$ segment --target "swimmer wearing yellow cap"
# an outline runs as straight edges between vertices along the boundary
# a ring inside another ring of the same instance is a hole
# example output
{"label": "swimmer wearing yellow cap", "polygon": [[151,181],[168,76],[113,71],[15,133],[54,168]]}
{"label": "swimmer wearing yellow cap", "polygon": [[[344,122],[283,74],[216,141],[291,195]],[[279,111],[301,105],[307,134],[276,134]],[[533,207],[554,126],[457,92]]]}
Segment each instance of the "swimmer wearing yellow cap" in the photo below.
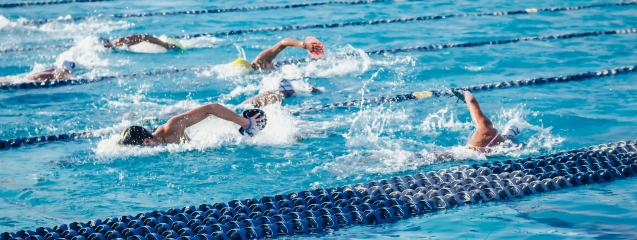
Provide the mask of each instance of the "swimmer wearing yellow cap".
{"label": "swimmer wearing yellow cap", "polygon": [[243,59],[238,59],[233,62],[233,66],[245,69],[250,71],[255,70],[269,71],[276,69],[273,63],[273,61],[285,48],[290,47],[296,47],[306,49],[308,50],[310,54],[315,53],[323,53],[323,47],[321,43],[317,40],[313,40],[309,39],[305,42],[300,41],[289,38],[286,38],[281,41],[272,47],[268,49],[261,52],[251,63]]}
{"label": "swimmer wearing yellow cap", "polygon": [[[272,47],[261,52],[251,63],[243,59],[238,59],[231,63],[234,68],[249,72],[255,70],[269,71],[276,69],[272,61],[287,47],[297,47],[307,49],[313,57],[323,54],[323,44],[314,38],[309,37],[303,42],[288,38],[281,41]],[[262,107],[270,104],[282,102],[285,99],[291,97],[295,94],[295,90],[287,79],[282,79],[279,84],[279,89],[263,92],[243,102],[243,104],[249,104],[255,107]],[[313,86],[308,90],[315,94],[320,91]]]}

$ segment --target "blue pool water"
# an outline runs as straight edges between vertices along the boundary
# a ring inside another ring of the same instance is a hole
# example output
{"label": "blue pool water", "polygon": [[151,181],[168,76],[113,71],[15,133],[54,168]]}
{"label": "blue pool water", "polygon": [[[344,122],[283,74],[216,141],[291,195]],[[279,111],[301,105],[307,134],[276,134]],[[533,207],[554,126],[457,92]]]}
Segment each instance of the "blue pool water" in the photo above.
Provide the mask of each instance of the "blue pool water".
{"label": "blue pool water", "polygon": [[[91,140],[49,144],[0,152],[0,233],[146,211],[341,185],[429,171],[460,164],[534,156],[603,143],[632,139],[637,136],[637,89],[634,74],[578,82],[501,90],[475,94],[483,109],[499,129],[512,122],[524,129],[519,140],[528,146],[485,155],[461,149],[474,129],[465,106],[452,99],[439,98],[293,116],[288,112],[304,107],[376,96],[540,77],[565,75],[637,64],[636,35],[632,34],[534,42],[376,56],[364,56],[283,67],[272,73],[243,76],[228,70],[227,64],[244,55],[249,59],[285,37],[302,39],[311,35],[323,41],[328,55],[421,45],[498,40],[508,38],[631,28],[637,27],[637,7],[608,7],[576,11],[508,16],[454,18],[444,20],[239,35],[230,37],[206,37],[182,41],[188,51],[162,54],[141,54],[103,49],[94,43],[95,36],[116,38],[130,34],[175,35],[266,27],[341,22],[460,13],[504,11],[532,8],[588,5],[620,1],[405,1],[232,13],[120,19],[99,19],[74,23],[52,23],[36,27],[20,25],[20,21],[71,16],[223,8],[296,3],[292,1],[119,1],[0,9],[0,49],[19,47],[75,43],[77,47],[0,55],[0,75],[17,79],[71,59],[82,66],[78,78],[142,72],[172,68],[213,67],[207,71],[180,75],[129,79],[61,88],[0,92],[0,139],[91,130],[102,132],[121,129],[132,124],[162,124],[169,117],[207,103],[218,102],[239,112],[247,107],[238,104],[259,92],[272,89],[280,77],[292,79],[297,89],[315,85],[324,91],[316,96],[306,90],[279,106],[264,107],[269,119],[266,130],[253,139],[242,138],[235,125],[211,118],[189,129],[190,144],[148,148],[122,148],[115,145],[118,134]],[[444,239],[472,238],[637,239],[637,195],[635,178],[527,197],[513,201],[481,204],[453,209],[390,224],[352,228],[317,238]],[[451,150],[459,161],[447,162],[410,158],[415,154],[436,150]],[[278,59],[293,59],[308,56],[300,49],[287,49]]]}

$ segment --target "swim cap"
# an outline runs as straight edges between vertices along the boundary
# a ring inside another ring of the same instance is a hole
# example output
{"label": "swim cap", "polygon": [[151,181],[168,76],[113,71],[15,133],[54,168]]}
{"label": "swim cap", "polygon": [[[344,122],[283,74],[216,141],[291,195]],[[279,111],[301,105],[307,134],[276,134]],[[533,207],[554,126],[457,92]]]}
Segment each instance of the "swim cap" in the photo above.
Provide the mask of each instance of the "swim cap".
{"label": "swim cap", "polygon": [[140,126],[131,126],[123,131],[122,134],[119,144],[124,145],[142,145],[144,139],[148,138],[152,138],[152,134],[146,129]]}
{"label": "swim cap", "polygon": [[252,65],[252,64],[245,60],[241,58],[242,59],[238,59],[233,62],[233,67],[241,67],[249,70],[249,71],[253,70]]}
{"label": "swim cap", "polygon": [[172,44],[176,46],[179,50],[183,51],[184,49],[183,45],[177,40],[171,37],[169,37],[166,42],[170,44]]}
{"label": "swim cap", "polygon": [[281,79],[280,83],[279,84],[278,91],[284,91],[286,94],[286,98],[289,97],[291,97],[293,94],[288,91],[294,91],[294,89],[290,81],[286,79]]}
{"label": "swim cap", "polygon": [[246,132],[251,138],[254,134],[260,130],[264,129],[267,122],[267,118],[265,112],[259,109],[251,109],[243,112],[243,117],[245,118],[249,118],[259,114],[258,120],[256,122],[252,122],[252,124],[248,130],[245,130],[242,126],[239,130],[239,131],[243,136]]}
{"label": "swim cap", "polygon": [[281,79],[280,83],[279,84],[278,91],[289,91],[294,90],[294,89],[290,81],[286,79]]}
{"label": "swim cap", "polygon": [[70,61],[64,61],[62,65],[64,69],[70,72],[71,72],[76,69],[76,64],[74,62]]}
{"label": "swim cap", "polygon": [[515,140],[519,135],[521,132],[519,128],[515,125],[511,124],[507,126],[506,125],[505,129],[501,135],[506,139],[504,140]]}

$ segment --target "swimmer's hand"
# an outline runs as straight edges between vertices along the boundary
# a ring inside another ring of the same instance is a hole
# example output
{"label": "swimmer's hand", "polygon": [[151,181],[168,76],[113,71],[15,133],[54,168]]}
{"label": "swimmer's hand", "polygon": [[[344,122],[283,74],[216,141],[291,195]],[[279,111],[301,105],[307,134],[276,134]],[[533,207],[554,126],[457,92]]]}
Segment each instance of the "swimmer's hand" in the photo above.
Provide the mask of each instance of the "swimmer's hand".
{"label": "swimmer's hand", "polygon": [[458,97],[458,99],[456,103],[461,100],[466,103],[465,96],[464,97],[465,92],[471,93],[470,92],[461,90],[459,89],[454,88],[450,88],[451,93],[457,97]]}
{"label": "swimmer's hand", "polygon": [[259,128],[260,125],[261,127],[262,121],[263,120],[259,118],[261,118],[260,113],[257,113],[257,114],[249,118],[251,119],[253,124],[252,127],[253,128]]}
{"label": "swimmer's hand", "polygon": [[315,42],[307,42],[303,43],[303,48],[307,49],[310,52],[315,52],[323,50],[323,48],[319,43]]}

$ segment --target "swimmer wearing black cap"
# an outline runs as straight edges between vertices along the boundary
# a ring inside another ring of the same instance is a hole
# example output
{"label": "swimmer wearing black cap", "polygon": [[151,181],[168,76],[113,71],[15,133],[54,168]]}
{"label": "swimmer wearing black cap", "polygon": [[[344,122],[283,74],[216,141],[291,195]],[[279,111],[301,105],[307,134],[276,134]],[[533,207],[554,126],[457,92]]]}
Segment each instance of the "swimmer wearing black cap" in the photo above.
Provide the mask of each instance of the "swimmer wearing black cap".
{"label": "swimmer wearing black cap", "polygon": [[178,41],[173,38],[168,38],[168,41],[163,41],[158,38],[151,36],[147,34],[133,34],[125,37],[121,37],[111,41],[105,38],[101,37],[98,38],[98,42],[107,48],[125,48],[145,42],[163,47],[167,49],[171,49],[184,50],[184,48]]}
{"label": "swimmer wearing black cap", "polygon": [[73,71],[75,71],[77,66],[74,62],[70,61],[64,61],[61,68],[53,68],[47,69],[37,73],[31,75],[26,78],[29,80],[37,81],[58,80],[63,79],[67,79],[71,78]]}
{"label": "swimmer wearing black cap", "polygon": [[137,126],[133,126],[128,128],[123,131],[119,145],[131,145],[154,146],[171,143],[179,143],[186,142],[190,140],[185,132],[186,129],[202,121],[211,115],[213,115],[222,119],[233,122],[241,126],[239,131],[243,134],[245,132],[251,135],[265,127],[266,118],[264,114],[261,110],[249,110],[245,112],[243,117],[219,104],[213,103],[193,109],[183,114],[173,117],[165,124],[159,127],[152,133],[143,127]]}

